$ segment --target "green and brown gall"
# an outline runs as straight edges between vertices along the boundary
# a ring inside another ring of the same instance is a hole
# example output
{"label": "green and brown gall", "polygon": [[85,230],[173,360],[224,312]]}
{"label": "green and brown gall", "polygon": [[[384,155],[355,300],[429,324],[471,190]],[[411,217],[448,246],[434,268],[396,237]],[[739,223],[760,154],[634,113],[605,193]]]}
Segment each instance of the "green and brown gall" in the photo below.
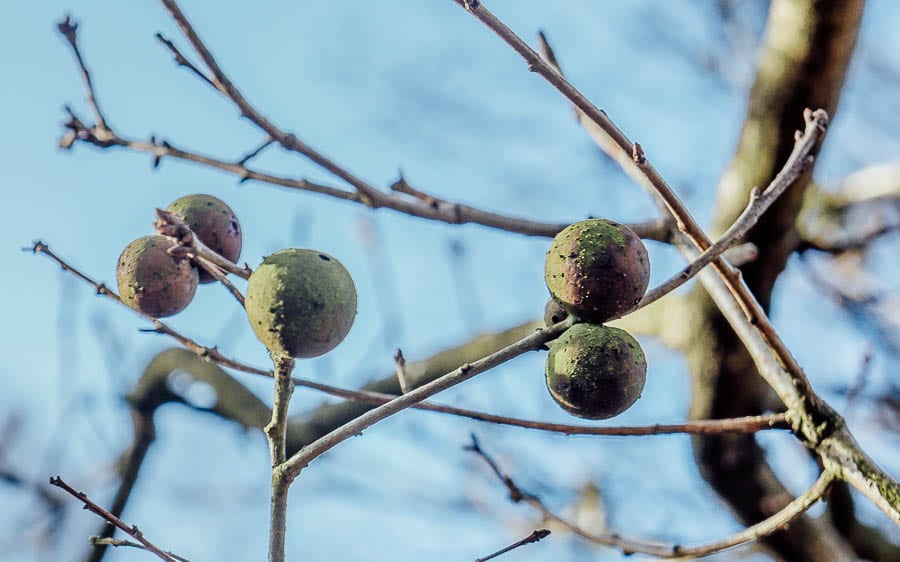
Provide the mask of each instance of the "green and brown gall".
{"label": "green and brown gall", "polygon": [[198,284],[198,271],[188,259],[172,257],[167,251],[175,244],[166,237],[158,235],[142,237],[128,244],[121,254],[117,263],[116,278],[120,297],[123,303],[140,312],[156,318],[171,316],[181,311],[191,302]]}
{"label": "green and brown gall", "polygon": [[340,262],[328,254],[308,249],[285,249],[268,256],[250,277],[247,288],[245,306],[252,328],[259,339],[272,353],[304,358],[315,357],[328,352],[338,345],[349,332],[357,313],[357,294],[352,278]]}
{"label": "green and brown gall", "polygon": [[590,219],[569,225],[555,237],[546,256],[545,267],[545,281],[552,296],[566,311],[582,320],[597,323],[620,317],[634,310],[643,296],[649,283],[650,265],[646,250],[640,238],[627,226],[604,219]]}
{"label": "green and brown gall", "polygon": [[596,420],[613,417],[627,410],[640,396],[646,381],[646,359],[638,342],[626,331],[616,328],[583,323],[572,326],[550,345],[545,374],[547,387],[552,397],[561,407],[574,416]]}

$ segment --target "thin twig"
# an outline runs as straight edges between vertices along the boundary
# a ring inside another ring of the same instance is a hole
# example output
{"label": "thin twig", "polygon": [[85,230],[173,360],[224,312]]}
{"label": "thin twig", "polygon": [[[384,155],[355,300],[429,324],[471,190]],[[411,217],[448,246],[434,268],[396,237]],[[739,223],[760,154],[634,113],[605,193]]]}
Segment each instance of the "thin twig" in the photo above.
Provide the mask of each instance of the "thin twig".
{"label": "thin twig", "polygon": [[640,302],[639,307],[646,306],[679,287],[692,278],[702,269],[717,259],[729,249],[738,244],[764,213],[800,176],[812,162],[812,152],[819,143],[828,122],[827,114],[820,110],[815,112],[808,111],[804,116],[806,125],[803,133],[797,136],[793,149],[781,170],[764,191],[760,192],[758,188],[751,189],[748,203],[744,210],[734,222],[716,242],[710,246],[696,259],[679,272],[646,294]]}
{"label": "thin twig", "polygon": [[93,512],[111,524],[115,526],[130,536],[143,545],[145,549],[159,557],[159,558],[168,562],[178,562],[175,558],[159,548],[146,538],[143,533],[136,525],[129,526],[120,519],[105,509],[94,502],[83,492],[79,492],[64,481],[58,476],[50,477],[50,484],[60,488],[84,503],[84,508]]}
{"label": "thin twig", "polygon": [[227,289],[234,298],[238,301],[242,308],[245,306],[245,297],[235,285],[226,277],[226,273],[214,263],[205,258],[197,254],[194,258],[198,265],[200,267],[214,278]]}
{"label": "thin twig", "polygon": [[87,68],[77,43],[77,32],[78,24],[72,21],[68,15],[57,25],[57,29],[67,41],[71,48],[76,59],[84,85],[86,99],[95,119],[95,126],[99,139],[108,136],[103,133],[111,133],[99,104],[92,81],[91,75]]}
{"label": "thin twig", "polygon": [[249,161],[257,156],[266,148],[272,145],[276,141],[270,137],[262,143],[257,147],[251,151],[246,154],[235,163],[241,166],[245,166]]}
{"label": "thin twig", "polygon": [[534,531],[528,536],[484,557],[476,559],[475,562],[485,562],[525,545],[538,542],[551,534],[551,531],[547,529],[540,529]]}
{"label": "thin twig", "polygon": [[665,544],[623,537],[615,532],[592,533],[558,515],[547,507],[539,497],[524,490],[506,473],[501,469],[496,461],[482,449],[476,437],[472,434],[472,443],[464,449],[474,452],[488,464],[492,471],[507,489],[511,500],[516,503],[524,502],[540,513],[545,520],[551,520],[563,526],[575,534],[591,542],[618,548],[625,554],[642,553],[662,558],[698,557],[711,554],[753,541],[776,532],[804,513],[826,494],[836,475],[827,470],[822,472],[816,481],[807,491],[772,516],[725,539],[697,546],[684,546],[676,544]]}
{"label": "thin twig", "polygon": [[[530,69],[540,74],[572,103],[581,122],[598,145],[617,162],[634,181],[663,204],[676,223],[678,230],[701,254],[714,245],[672,189],[648,160],[640,144],[632,142],[605,113],[597,108],[580,92],[565,79],[543,34],[540,38],[549,62],[545,61],[518,36],[484,7],[482,3],[453,0],[469,11],[499,36],[527,61]],[[758,330],[789,375],[784,381],[767,380],[785,402],[799,403],[798,396],[813,391],[801,368],[778,335],[761,306],[742,281],[740,272],[719,255],[712,260],[712,265],[741,308],[747,321]],[[805,115],[807,125],[811,119],[827,125],[827,115],[822,109]],[[819,139],[824,133],[824,128],[818,128]],[[813,435],[806,435],[807,439],[817,440]]]}
{"label": "thin twig", "polygon": [[[72,113],[65,127],[74,135],[74,139],[100,148],[121,147],[151,155],[156,160],[171,158],[192,162],[230,173],[238,177],[240,182],[254,181],[277,186],[320,194],[356,203],[363,203],[357,193],[300,178],[293,178],[275,175],[255,170],[245,165],[211,157],[177,147],[170,142],[154,140],[147,142],[122,137],[114,132],[107,138],[100,139],[93,128],[86,125]],[[434,207],[418,199],[385,194],[380,207],[417,217],[456,225],[475,224],[522,235],[541,237],[553,237],[568,224],[539,222],[490,212],[466,205],[450,202]],[[646,221],[627,225],[641,238],[664,241],[669,239],[669,224],[663,221]]]}
{"label": "thin twig", "polygon": [[[354,175],[346,169],[306,143],[300,140],[295,134],[283,131],[254,107],[249,102],[222,69],[178,5],[175,0],[161,0],[187,39],[213,75],[212,83],[216,89],[224,94],[239,110],[241,114],[286,149],[303,155],[333,175],[343,180],[355,189],[358,201],[373,209],[383,207],[396,208],[401,205],[402,198],[393,197]],[[441,220],[454,224],[488,221],[496,223],[507,223],[509,218],[485,212],[455,203],[451,203],[419,192],[422,196],[416,196],[416,206],[423,213],[431,213],[439,215]]]}
{"label": "thin twig", "polygon": [[186,58],[182,54],[173,42],[160,33],[155,34],[156,39],[168,49],[173,56],[176,63],[180,66],[186,68],[196,76],[210,86],[214,88],[218,89],[211,79]]}
{"label": "thin twig", "polygon": [[[562,434],[567,435],[622,436],[641,436],[687,434],[753,433],[760,431],[774,429],[790,429],[786,414],[781,413],[767,415],[707,420],[694,420],[678,424],[655,424],[643,426],[591,426],[545,422],[496,415],[478,411],[428,402],[421,402],[410,407],[417,409],[462,417],[484,422]],[[308,388],[354,401],[372,404],[385,404],[396,398],[396,395],[380,393],[372,391],[345,389],[301,378],[294,378],[295,386]]]}
{"label": "thin twig", "polygon": [[[107,546],[120,547],[129,547],[143,550],[147,550],[145,546],[139,543],[122,539],[118,539],[110,537],[91,536],[89,539],[89,543],[93,546],[99,546],[103,547]],[[167,555],[180,562],[191,562],[186,558],[182,557],[166,550]]]}
{"label": "thin twig", "polygon": [[217,348],[203,346],[181,334],[160,320],[129,307],[123,303],[117,293],[104,284],[96,281],[72,266],[51,250],[47,244],[42,241],[36,241],[32,246],[22,250],[45,255],[61,267],[94,288],[98,295],[102,295],[118,303],[153,323],[154,327],[151,331],[157,333],[168,335],[199,356],[215,363],[241,371],[261,375],[271,376],[271,372],[246,365],[222,355]]}
{"label": "thin twig", "polygon": [[291,479],[295,478],[310,462],[342,442],[354,436],[359,435],[366,429],[379,422],[436,394],[468,380],[479,374],[494,368],[524,353],[542,348],[547,342],[557,337],[575,322],[570,318],[550,327],[542,328],[510,345],[471,363],[467,363],[432,381],[367,412],[309,444],[292,456],[285,464],[286,471]]}
{"label": "thin twig", "polygon": [[[425,198],[407,197],[381,192],[377,201],[367,200],[358,190],[350,191],[303,179],[273,175],[249,168],[246,164],[246,156],[236,162],[215,158],[179,148],[166,141],[157,141],[154,137],[148,142],[123,137],[113,131],[105,123],[103,128],[87,125],[68,107],[70,117],[65,126],[67,132],[59,143],[65,148],[70,148],[76,140],[101,148],[122,147],[152,155],[155,164],[168,157],[192,162],[228,172],[238,177],[241,183],[251,180],[278,186],[317,193],[344,200],[386,208],[409,215],[450,224],[478,224],[497,229],[529,236],[552,237],[568,225],[533,221],[486,211],[466,205],[442,200],[425,195]],[[667,221],[647,221],[629,225],[642,238],[666,241],[670,238],[670,226]],[[159,38],[172,53],[177,63],[188,68],[219,92],[223,91],[185,58],[169,39]],[[279,143],[283,140],[266,133],[268,137]],[[436,206],[428,201],[440,201]]]}
{"label": "thin twig", "polygon": [[[681,424],[655,424],[648,426],[602,427],[549,423],[496,415],[449,406],[421,402],[412,406],[413,408],[460,416],[480,421],[572,435],[595,435],[620,436],[678,434],[676,433],[703,434],[738,432],[754,432],[767,429],[784,429],[789,428],[785,414],[728,419],[691,421]],[[153,332],[167,335],[200,357],[225,367],[251,374],[272,377],[273,373],[224,356],[214,347],[205,346],[184,335],[157,319],[143,315],[154,324]],[[310,380],[294,377],[293,381],[296,386],[308,388],[339,397],[372,404],[387,404],[398,396],[370,391],[344,389]],[[95,281],[51,251],[45,243],[37,242],[33,247],[26,250],[47,255],[64,269],[95,288],[98,292],[125,306],[115,293],[102,284]]]}

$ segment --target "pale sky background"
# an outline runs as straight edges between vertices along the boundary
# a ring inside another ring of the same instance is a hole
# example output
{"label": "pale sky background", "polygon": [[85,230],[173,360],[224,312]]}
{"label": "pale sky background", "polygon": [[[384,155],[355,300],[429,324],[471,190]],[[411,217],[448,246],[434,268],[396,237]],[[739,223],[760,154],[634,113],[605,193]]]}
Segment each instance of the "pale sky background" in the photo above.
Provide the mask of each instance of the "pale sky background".
{"label": "pale sky background", "polygon": [[[0,436],[0,463],[40,483],[57,473],[104,503],[115,489],[110,465],[130,440],[131,422],[122,398],[153,355],[175,343],[140,331],[147,323],[23,248],[39,237],[88,275],[113,283],[116,259],[127,242],[152,231],[153,209],[191,192],[212,193],[231,205],[244,226],[243,260],[255,266],[265,255],[283,247],[313,247],[338,257],[353,275],[359,291],[359,316],[340,348],[320,359],[298,362],[297,374],[352,388],[390,372],[397,346],[412,361],[465,341],[477,332],[503,329],[541,315],[546,297],[542,269],[548,242],[473,226],[453,227],[308,194],[246,182],[205,168],[167,160],[154,172],[148,155],[78,145],[69,153],[57,149],[66,103],[89,119],[76,64],[54,25],[68,12],[79,22],[80,43],[109,123],[122,135],[145,140],[152,134],[197,151],[235,160],[263,139],[228,102],[174,63],[152,36],[158,30],[188,49],[162,7],[153,2],[7,2],[0,23],[0,123],[0,184],[6,213],[0,224],[0,293],[6,296],[0,354],[0,426],[17,428]],[[278,123],[377,186],[390,185],[401,167],[410,182],[436,195],[509,214],[560,223],[596,215],[623,221],[647,220],[655,210],[646,196],[603,157],[577,125],[567,104],[494,35],[450,1],[206,2],[184,0],[182,6],[223,66],[254,104]],[[293,488],[289,521],[289,559],[473,560],[526,535],[540,524],[526,507],[510,505],[503,490],[462,447],[473,430],[522,485],[563,510],[587,481],[601,486],[612,527],[630,534],[686,543],[715,539],[739,529],[698,476],[687,437],[604,439],[566,438],[407,411],[344,444],[310,466]],[[713,2],[495,1],[488,6],[530,42],[544,28],[571,80],[635,139],[703,221],[710,216],[713,189],[733,150],[742,120],[761,8],[750,1],[740,10],[748,45],[738,52],[724,50]],[[196,561],[263,559],[267,540],[269,460],[263,436],[172,405],[158,414],[159,435],[125,515],[159,545]],[[900,75],[900,4],[881,0],[870,2],[848,88],[817,168],[817,178],[827,186],[862,166],[895,159],[900,152],[898,86],[873,77],[878,63]],[[817,293],[797,262],[792,262],[776,289],[773,320],[817,387],[840,410],[844,402],[833,390],[852,381],[868,345],[875,345],[870,383],[873,394],[896,379],[900,362],[844,312]],[[0,560],[79,560],[99,521],[74,503],[51,541],[38,548],[47,521],[31,496],[0,482]],[[533,352],[440,396],[438,401],[502,414],[573,422],[553,404],[543,385],[543,354]],[[203,285],[189,308],[170,321],[180,331],[254,365],[267,366],[268,358],[224,289]],[[651,368],[643,398],[611,425],[683,421],[690,382],[683,360],[652,340],[641,338]],[[560,534],[506,556],[504,560],[618,560],[612,549],[591,550]],[[893,475],[900,475],[897,436],[880,432],[875,419],[862,407],[849,421],[864,447]],[[764,442],[779,451],[772,461],[794,491],[801,492],[815,474],[799,445],[786,435],[765,435]],[[261,168],[341,185],[306,161],[272,148],[255,162]],[[874,249],[871,270],[896,291],[898,236],[883,238]],[[649,242],[654,282],[662,281],[683,262],[672,250]],[[322,402],[323,396],[298,389],[291,412],[301,413]],[[240,374],[238,379],[270,402],[271,383]],[[147,556],[121,549],[107,555],[110,562]],[[889,526],[885,518],[862,503],[864,519]],[[716,60],[727,68],[727,78],[702,66]]]}

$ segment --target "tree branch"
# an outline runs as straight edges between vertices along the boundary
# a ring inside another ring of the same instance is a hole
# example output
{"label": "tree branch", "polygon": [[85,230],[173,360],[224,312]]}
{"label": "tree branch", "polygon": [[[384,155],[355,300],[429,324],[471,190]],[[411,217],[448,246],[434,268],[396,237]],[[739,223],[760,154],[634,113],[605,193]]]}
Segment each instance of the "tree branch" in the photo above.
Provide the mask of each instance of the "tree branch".
{"label": "tree branch", "polygon": [[[247,163],[266,143],[235,162],[215,158],[179,148],[166,141],[158,141],[152,136],[148,143],[121,136],[106,125],[87,125],[68,107],[69,119],[65,124],[67,132],[59,144],[64,148],[70,148],[77,140],[101,148],[119,147],[151,155],[156,167],[166,157],[188,161],[230,173],[238,177],[241,183],[252,180],[267,184],[316,193],[377,208],[385,208],[416,217],[457,225],[470,223],[528,236],[552,237],[568,225],[527,220],[482,210],[477,208],[428,196],[424,198],[411,196],[395,190],[397,195],[379,191],[379,196],[374,200],[365,198],[360,191],[350,191],[302,179],[279,176],[258,171],[248,167]],[[627,225],[643,238],[665,241],[669,238],[669,225],[663,221],[648,221]],[[186,67],[221,92],[216,85],[186,60],[168,39],[162,38],[163,43],[172,51],[178,64]],[[288,133],[281,133],[281,139],[296,137]],[[267,138],[280,143],[280,139],[267,134]],[[378,190],[367,185],[367,191]],[[93,90],[87,89],[90,96]]]}
{"label": "tree branch", "polygon": [[90,74],[86,66],[77,43],[77,32],[78,24],[72,21],[70,17],[66,16],[63,21],[58,24],[57,28],[60,33],[67,41],[76,59],[84,86],[87,102],[93,114],[98,135],[99,138],[105,137],[109,130],[106,120],[99,105]]}
{"label": "tree branch", "polygon": [[302,469],[319,456],[347,439],[360,434],[369,427],[436,394],[472,378],[477,375],[494,368],[524,353],[541,348],[549,341],[557,337],[575,322],[571,318],[549,327],[539,329],[532,334],[496,352],[470,363],[466,363],[450,372],[432,381],[369,411],[323,436],[294,454],[285,464],[285,472],[292,479],[296,478]]}
{"label": "tree branch", "polygon": [[651,303],[679,287],[692,278],[701,270],[724,254],[727,250],[739,243],[765,212],[801,175],[813,159],[812,153],[821,141],[828,124],[828,116],[823,110],[804,112],[805,128],[802,134],[798,132],[793,150],[781,170],[762,193],[756,187],[751,191],[749,200],[745,209],[721,237],[681,271],[646,294],[641,301],[640,307]]}
{"label": "tree branch", "polygon": [[286,457],[287,412],[294,385],[290,377],[295,363],[292,357],[273,355],[275,386],[271,421],[264,429],[269,444],[272,470],[272,487],[270,525],[269,562],[283,562],[285,558],[285,543],[287,519],[287,500],[291,480],[285,477],[283,469]]}
{"label": "tree branch", "polygon": [[617,548],[627,555],[638,553],[648,554],[660,558],[700,557],[723,551],[764,537],[784,527],[804,513],[825,495],[834,479],[834,475],[827,470],[821,473],[813,485],[804,493],[775,514],[761,522],[724,539],[696,546],[670,545],[624,537],[616,532],[592,533],[558,515],[547,507],[539,497],[523,490],[509,475],[502,471],[497,462],[482,449],[476,437],[472,434],[472,444],[465,449],[475,453],[487,463],[495,475],[507,488],[511,500],[516,503],[524,502],[539,512],[545,520],[551,520],[560,524],[575,534],[591,542]]}
{"label": "tree branch", "polygon": [[[145,546],[136,542],[108,537],[94,536],[89,538],[89,542],[92,546],[99,547],[104,549],[108,546],[119,547],[127,547],[136,548],[142,550],[148,550]],[[174,554],[170,552],[165,552],[170,556],[179,562],[190,562],[188,559]]]}
{"label": "tree branch", "polygon": [[146,538],[136,525],[127,525],[120,519],[91,500],[84,492],[80,492],[73,488],[58,476],[50,478],[50,484],[60,488],[84,503],[84,507],[96,514],[105,520],[110,524],[118,528],[139,542],[145,549],[154,554],[161,559],[170,562],[177,562],[176,558],[169,553],[163,551]]}
{"label": "tree branch", "polygon": [[[761,374],[788,407],[795,433],[807,446],[822,455],[829,455],[830,451],[817,449],[819,445],[840,426],[842,438],[852,438],[838,415],[816,395],[801,368],[778,335],[761,306],[741,279],[741,274],[720,256],[711,264],[722,282],[715,289],[724,289],[715,300],[732,327],[747,345],[752,336],[753,344],[762,343],[765,351],[761,354],[750,351]],[[507,26],[489,11],[482,2],[475,0],[453,0],[493,31],[528,63],[529,69],[539,74],[558,90],[601,131],[611,140],[613,157],[637,183],[661,199],[675,220],[683,239],[675,245],[692,261],[713,244],[674,192],[647,159],[639,144],[632,143],[602,110],[597,108],[575,88],[549,63],[545,61]],[[894,496],[893,491],[897,484],[873,463],[867,464],[878,481],[885,479],[881,486],[868,485],[858,469],[848,481],[854,486],[861,485],[863,493],[883,492],[881,499],[875,503],[896,522],[900,516],[900,495]],[[847,23],[847,35],[854,39],[859,18]],[[825,464],[840,462],[837,458],[822,458]],[[702,284],[708,290],[713,281],[702,274],[708,280]],[[855,6],[845,8],[850,14],[855,13]],[[842,444],[849,445],[846,439],[839,439]],[[732,313],[736,307],[741,315]],[[631,153],[631,160],[624,158]]]}

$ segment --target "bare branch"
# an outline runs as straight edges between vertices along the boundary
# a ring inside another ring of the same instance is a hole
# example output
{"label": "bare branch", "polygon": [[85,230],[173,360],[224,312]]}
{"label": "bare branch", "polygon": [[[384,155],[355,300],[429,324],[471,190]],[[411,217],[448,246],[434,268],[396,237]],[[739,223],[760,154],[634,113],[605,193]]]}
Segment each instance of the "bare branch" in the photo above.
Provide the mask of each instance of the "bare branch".
{"label": "bare branch", "polygon": [[437,379],[432,381],[369,411],[325,435],[302,449],[288,460],[285,464],[286,473],[293,479],[314,459],[347,439],[360,434],[369,427],[444,390],[466,381],[477,375],[494,368],[524,353],[541,348],[549,341],[557,337],[575,322],[571,318],[550,327],[542,328],[512,344],[471,363],[467,363]]}
{"label": "bare branch", "polygon": [[[694,420],[679,424],[656,424],[645,426],[590,426],[544,422],[491,414],[478,411],[427,402],[421,402],[410,407],[417,409],[458,416],[490,423],[570,435],[623,436],[640,436],[682,434],[752,433],[763,430],[774,429],[789,429],[786,414],[776,414],[738,418],[707,420]],[[363,390],[349,390],[306,379],[294,378],[296,386],[308,388],[350,400],[375,404],[385,404],[398,397],[395,395]]]}
{"label": "bare branch", "polygon": [[[571,435],[637,436],[685,433],[690,434],[705,434],[739,432],[743,433],[771,429],[788,429],[786,414],[726,419],[692,421],[681,424],[656,424],[648,426],[604,427],[549,423],[496,415],[460,408],[423,402],[418,402],[409,407],[463,417],[486,422]],[[154,324],[153,332],[168,335],[201,358],[238,371],[273,378],[273,372],[260,369],[223,356],[215,347],[211,348],[200,344],[157,319],[143,315]],[[399,396],[371,391],[346,389],[297,377],[291,379],[294,385],[312,389],[335,396],[361,402],[383,405],[394,401]],[[42,242],[37,242],[33,251],[47,255],[62,267],[95,288],[102,287],[104,294],[123,305],[116,294],[70,265],[54,253]]]}
{"label": "bare branch", "polygon": [[[241,183],[251,180],[278,186],[317,193],[378,208],[386,208],[409,215],[451,224],[476,224],[529,236],[552,237],[568,225],[534,221],[493,213],[465,205],[431,197],[437,204],[415,197],[405,197],[381,191],[357,179],[355,183],[364,185],[366,189],[350,191],[306,180],[273,175],[248,168],[247,162],[270,142],[278,142],[290,150],[305,147],[293,134],[279,132],[279,137],[267,131],[275,126],[270,123],[263,128],[269,141],[236,162],[215,158],[179,148],[166,141],[143,142],[118,135],[105,124],[101,127],[87,125],[68,107],[70,118],[65,125],[67,132],[60,141],[61,146],[69,149],[76,140],[101,148],[120,147],[152,155],[155,166],[165,157],[189,161],[231,173],[239,177]],[[640,237],[662,241],[668,241],[670,229],[668,222],[660,220],[629,225]],[[159,38],[174,55],[177,63],[188,68],[221,93],[221,82],[215,82],[188,61],[169,40],[164,38]],[[327,170],[339,169],[337,165],[328,161]],[[350,172],[340,172],[337,177],[347,176]],[[378,193],[375,200],[366,194]]]}
{"label": "bare branch", "polygon": [[80,492],[73,488],[58,476],[50,478],[50,484],[62,489],[77,499],[83,502],[85,508],[93,512],[108,522],[121,530],[139,542],[145,549],[154,554],[161,559],[170,562],[177,562],[177,559],[168,553],[163,551],[146,538],[136,525],[127,525],[120,519],[91,500],[84,492]]}
{"label": "bare branch", "polygon": [[702,269],[717,259],[742,240],[749,230],[754,226],[765,211],[797,180],[812,161],[812,152],[818,146],[827,127],[829,117],[823,110],[807,111],[804,116],[806,124],[805,131],[797,136],[793,150],[783,167],[765,190],[761,192],[755,188],[751,192],[747,206],[741,214],[719,239],[681,271],[673,276],[645,295],[639,306],[644,306],[651,303],[679,287],[692,278]]}
{"label": "bare branch", "polygon": [[135,310],[124,304],[116,293],[103,283],[97,282],[69,264],[52,251],[47,244],[41,241],[36,241],[31,248],[25,248],[24,250],[45,255],[58,264],[64,271],[68,271],[94,288],[98,294],[109,298],[153,323],[154,327],[151,331],[168,335],[199,356],[224,366],[248,373],[271,376],[270,372],[250,366],[224,356],[215,347],[211,348],[199,344],[193,340],[182,335],[163,322],[158,319]]}
{"label": "bare branch", "polygon": [[484,557],[479,558],[474,562],[485,562],[525,545],[538,542],[551,534],[551,531],[547,529],[540,529],[534,531],[528,536],[505,547],[491,554]]}
{"label": "bare branch", "polygon": [[98,102],[90,74],[82,57],[77,41],[77,32],[78,24],[72,21],[70,16],[66,16],[63,21],[57,25],[57,29],[67,41],[76,59],[84,85],[87,102],[94,116],[95,122],[96,133],[101,139],[107,136],[110,131]]}
{"label": "bare branch", "polygon": [[[479,1],[473,4],[455,0],[499,36],[527,61],[530,68],[543,77],[572,103],[581,123],[599,146],[640,186],[660,200],[675,221],[678,229],[692,246],[703,253],[714,245],[671,188],[651,164],[639,143],[632,143],[607,115],[596,107],[565,79],[556,63],[556,58],[544,35],[540,36],[545,51],[552,62],[546,62],[517,35],[491,13]],[[792,392],[785,384],[780,389],[769,381],[783,399],[782,391],[792,394],[812,391],[806,376],[769,321],[765,312],[750,291],[741,280],[741,274],[720,255],[711,261],[713,266],[743,311],[745,319],[760,332],[782,364],[786,366],[791,381],[782,381],[795,387]],[[825,117],[827,124],[827,114],[812,113],[805,119]],[[824,130],[817,131],[820,139]]]}
{"label": "bare branch", "polygon": [[836,476],[828,470],[824,471],[807,491],[778,512],[765,520],[725,539],[697,546],[667,545],[659,543],[626,538],[616,532],[592,533],[558,515],[547,507],[539,497],[524,490],[507,474],[501,469],[494,459],[482,449],[476,437],[472,434],[472,443],[464,449],[474,452],[488,464],[492,471],[508,490],[510,499],[515,503],[524,502],[539,512],[545,520],[551,520],[560,524],[577,535],[589,541],[617,548],[625,554],[642,553],[662,558],[699,557],[723,551],[761,538],[779,530],[804,513],[825,495]]}
{"label": "bare branch", "polygon": [[177,65],[186,68],[205,83],[214,88],[218,89],[216,85],[209,77],[186,58],[174,44],[173,42],[160,33],[155,34],[156,39],[170,51]]}
{"label": "bare branch", "polygon": [[394,357],[396,365],[396,372],[399,385],[401,390],[401,394],[405,394],[409,391],[409,387],[405,370],[406,362],[401,349],[398,349]]}
{"label": "bare branch", "polygon": [[286,457],[287,411],[294,386],[291,377],[295,361],[287,356],[273,355],[275,385],[272,415],[271,421],[264,429],[269,444],[272,470],[272,488],[270,522],[269,562],[282,562],[285,557],[285,544],[287,517],[287,500],[291,479],[285,477],[283,467]]}
{"label": "bare branch", "polygon": [[[801,368],[771,324],[761,306],[741,279],[741,273],[720,256],[711,263],[722,284],[707,275],[700,278],[704,286],[710,293],[725,317],[747,347],[760,373],[787,406],[795,433],[809,447],[819,453],[825,466],[835,466],[834,472],[860,490],[893,520],[900,524],[900,485],[885,473],[860,450],[839,415],[817,396]],[[637,183],[661,199],[675,220],[682,237],[674,243],[692,261],[713,244],[671,188],[653,167],[638,144],[632,143],[604,112],[598,109],[563,77],[558,70],[545,61],[517,35],[477,0],[454,0],[498,35],[528,63],[530,69],[538,73],[565,96],[593,125],[595,130],[609,140],[603,148],[612,147],[611,154]],[[856,466],[843,456],[831,456],[851,449],[860,459]]]}
{"label": "bare branch", "polygon": [[[108,546],[119,547],[129,547],[144,550],[148,550],[145,546],[136,542],[108,537],[92,536],[89,539],[89,543],[94,546],[99,546],[104,547]],[[179,556],[167,551],[166,554],[180,562],[191,562],[186,558]]]}
{"label": "bare branch", "polygon": [[270,146],[275,142],[274,139],[268,138],[264,142],[254,149],[246,154],[241,158],[236,163],[241,166],[245,166],[248,162],[257,156],[265,149]]}

